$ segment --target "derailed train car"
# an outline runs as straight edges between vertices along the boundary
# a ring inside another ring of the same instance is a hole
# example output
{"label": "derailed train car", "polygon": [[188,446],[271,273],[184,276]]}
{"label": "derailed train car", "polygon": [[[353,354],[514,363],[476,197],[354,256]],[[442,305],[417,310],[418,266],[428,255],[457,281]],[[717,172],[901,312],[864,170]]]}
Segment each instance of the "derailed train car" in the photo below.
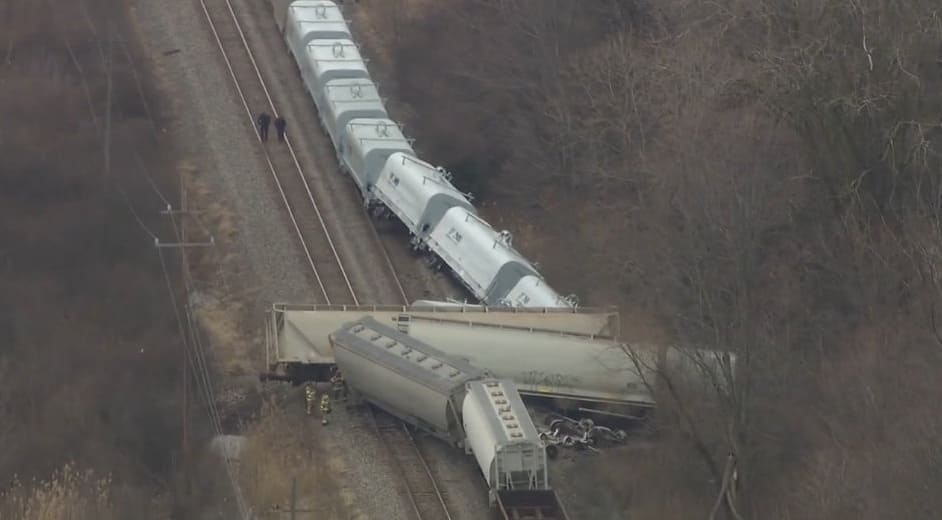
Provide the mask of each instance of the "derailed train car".
{"label": "derailed train car", "polygon": [[438,223],[423,239],[425,247],[439,257],[457,276],[474,296],[489,305],[498,306],[507,305],[506,297],[524,277],[541,277],[531,263],[512,247],[510,232],[498,232],[474,212],[462,207],[455,206],[445,211]]}
{"label": "derailed train car", "polygon": [[512,381],[491,379],[485,372],[369,317],[365,317],[344,325],[330,336],[338,367],[343,373],[347,384],[355,394],[403,420],[453,444],[473,455],[490,490],[491,503],[516,503],[517,493],[543,496],[545,508],[556,509],[551,517],[565,518],[565,512],[549,485],[545,447]]}
{"label": "derailed train car", "polygon": [[472,213],[476,212],[468,198],[451,184],[444,171],[411,155],[398,152],[390,155],[373,188],[374,198],[389,212],[400,220],[410,232],[413,247],[418,249],[431,230],[436,228],[447,211],[454,207],[461,207]]}
{"label": "derailed train car", "polygon": [[508,380],[479,380],[466,383],[466,394],[462,406],[462,419],[467,436],[468,448],[474,455],[492,492],[509,489],[535,490],[548,488],[547,463],[545,446],[533,440],[540,438],[513,383]]}
{"label": "derailed train car", "polygon": [[360,190],[367,206],[372,196],[373,188],[390,155],[398,153],[414,155],[411,144],[393,120],[378,118],[380,119],[356,119],[347,123],[340,141],[340,156],[341,168],[350,174]]}
{"label": "derailed train car", "polygon": [[406,336],[368,317],[342,327],[330,336],[336,363],[356,397],[361,397],[402,420],[456,445],[462,445],[465,435],[459,418],[465,395],[465,382],[485,378],[485,372],[463,361],[450,358],[436,349]]}
{"label": "derailed train car", "polygon": [[397,123],[390,118],[339,7],[328,0],[296,0],[287,6],[283,24],[286,43],[299,68],[303,83],[316,105],[321,123],[332,143],[343,170],[355,181],[367,206],[385,208],[405,225],[411,234],[413,247],[439,259],[476,298],[489,306],[532,307],[575,307],[574,300],[562,297],[549,286],[535,267],[510,245],[508,231],[497,232],[478,216],[465,195],[455,189],[437,167],[438,175],[429,175],[429,164],[417,160],[410,140],[403,135]]}
{"label": "derailed train car", "polygon": [[437,347],[448,354],[487,370],[496,377],[513,380],[522,395],[552,399],[559,406],[632,415],[656,406],[653,390],[658,381],[658,374],[668,374],[708,388],[721,381],[730,379],[735,367],[736,357],[733,353],[700,349],[625,343],[614,338],[589,334],[536,329],[527,327],[499,326],[483,323],[468,323],[415,316],[399,327],[412,336]]}
{"label": "derailed train car", "polygon": [[343,324],[367,316],[373,316],[415,339],[434,346],[447,354],[486,370],[497,377],[513,380],[522,395],[552,400],[557,406],[633,415],[656,405],[652,389],[659,373],[672,374],[708,388],[718,381],[730,380],[737,359],[733,353],[664,345],[628,344],[616,339],[621,333],[616,314],[612,312],[569,309],[514,309],[494,310],[456,305],[429,305],[424,306],[389,308],[312,306],[292,308],[279,304],[272,308],[266,344],[266,355],[273,379],[300,381],[308,374],[328,373],[335,362],[328,336]]}

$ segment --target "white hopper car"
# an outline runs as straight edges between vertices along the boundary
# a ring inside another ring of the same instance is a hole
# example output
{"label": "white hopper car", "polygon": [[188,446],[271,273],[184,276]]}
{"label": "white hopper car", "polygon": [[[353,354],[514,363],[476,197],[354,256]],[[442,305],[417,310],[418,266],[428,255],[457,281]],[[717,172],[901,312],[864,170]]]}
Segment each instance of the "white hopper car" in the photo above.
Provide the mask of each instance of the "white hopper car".
{"label": "white hopper car", "polygon": [[284,37],[290,53],[294,56],[302,55],[308,44],[316,40],[333,39],[343,39],[350,40],[352,36],[340,9],[334,2],[327,0],[296,0],[289,5],[286,15],[286,22],[284,28]]}
{"label": "white hopper car", "polygon": [[299,68],[303,83],[316,105],[321,123],[332,142],[342,169],[355,181],[367,206],[389,212],[404,224],[412,236],[412,246],[441,260],[464,286],[483,303],[490,306],[536,307],[575,307],[574,300],[562,297],[551,288],[530,262],[511,246],[508,232],[494,230],[476,214],[467,197],[456,190],[442,170],[417,159],[410,140],[403,135],[398,124],[391,120],[339,7],[329,0],[297,0],[289,4],[284,23],[285,41]]}
{"label": "white hopper car", "polygon": [[444,171],[411,155],[398,152],[389,156],[372,190],[374,197],[381,203],[378,207],[390,212],[406,225],[408,229],[413,230],[413,247],[417,249],[432,229],[436,228],[447,211],[454,207],[462,207],[471,213],[475,211],[469,200],[451,184]]}
{"label": "white hopper car", "polygon": [[[462,419],[467,438],[467,449],[474,455],[492,493],[503,490],[524,490],[549,489],[545,445],[532,441],[540,438],[512,381],[487,379],[466,383],[466,394],[462,407]],[[491,501],[497,499],[495,494]]]}
{"label": "white hopper car", "polygon": [[565,516],[562,506],[548,485],[547,462],[545,447],[512,381],[490,379],[485,372],[371,318],[365,317],[346,324],[332,334],[330,338],[337,364],[354,395],[374,404],[395,416],[457,446],[473,455],[489,487],[492,505],[504,499],[508,504],[515,502],[515,493],[540,494]]}
{"label": "white hopper car", "polygon": [[375,85],[371,80],[363,78],[353,78],[351,79],[335,79],[326,82],[325,94],[319,109],[321,122],[328,134],[336,151],[340,149],[340,137],[349,122],[359,119],[387,119],[388,115]]}

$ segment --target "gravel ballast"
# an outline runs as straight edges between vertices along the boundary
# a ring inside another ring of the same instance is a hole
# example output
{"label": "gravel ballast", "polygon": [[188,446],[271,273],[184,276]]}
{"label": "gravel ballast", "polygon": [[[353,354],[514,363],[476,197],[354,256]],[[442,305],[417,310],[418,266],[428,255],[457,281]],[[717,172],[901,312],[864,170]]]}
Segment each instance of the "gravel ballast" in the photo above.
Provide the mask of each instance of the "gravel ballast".
{"label": "gravel ballast", "polygon": [[[201,9],[195,0],[131,1],[131,13],[149,57],[149,64],[167,100],[172,116],[163,131],[173,135],[180,151],[196,173],[195,178],[226,213],[232,214],[233,239],[221,256],[235,255],[236,272],[227,275],[232,291],[247,296],[249,305],[260,312],[274,301],[306,302],[319,301],[298,243],[272,181],[252,127],[239,100]],[[399,303],[401,299],[383,259],[375,252],[376,243],[351,182],[339,173],[330,148],[319,126],[313,104],[302,91],[296,73],[271,19],[260,14],[269,4],[235,2],[236,9],[245,8],[252,18],[246,25],[276,103],[289,113],[289,135],[298,142],[311,143],[299,157],[311,180],[319,204],[362,303]],[[336,454],[341,466],[336,475],[345,491],[354,496],[356,518],[408,518],[405,502],[394,470],[384,458],[381,442],[357,414],[336,413],[330,426],[320,437],[328,453]],[[479,518],[486,509],[486,489],[466,480],[476,475],[476,467],[459,453],[433,457],[440,469],[456,518]],[[421,262],[409,260],[415,265],[397,267],[409,285],[408,292],[427,297],[439,293],[442,279],[416,267]],[[393,257],[407,258],[399,250]]]}

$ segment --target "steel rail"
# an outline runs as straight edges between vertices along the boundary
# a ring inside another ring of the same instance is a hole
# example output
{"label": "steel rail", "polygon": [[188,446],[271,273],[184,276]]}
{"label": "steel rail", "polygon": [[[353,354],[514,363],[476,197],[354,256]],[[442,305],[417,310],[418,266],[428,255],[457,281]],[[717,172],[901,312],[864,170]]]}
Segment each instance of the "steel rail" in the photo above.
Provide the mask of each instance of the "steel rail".
{"label": "steel rail", "polygon": [[[442,492],[430,467],[405,423],[393,418],[395,425],[380,426],[376,413],[371,407],[370,415],[377,432],[399,471],[407,489],[410,505],[419,520],[431,520],[435,519],[452,520]],[[217,20],[213,19],[208,3],[219,2],[218,7],[225,7],[271,111],[277,118],[278,112],[256,60],[230,0],[200,0],[201,6],[249,120],[254,129],[254,115],[217,26]],[[315,261],[285,190],[278,171],[267,148],[263,148],[267,164],[314,276],[327,304],[332,304],[330,296]],[[303,185],[307,199],[313,209],[328,245],[348,291],[355,305],[359,305],[359,300],[306,179],[289,137],[286,136],[286,143],[295,169]],[[375,226],[369,225],[370,232],[380,251],[404,304],[409,305],[408,297],[389,253],[379,236]],[[398,452],[405,457],[411,455],[432,492],[417,489],[418,483],[411,480],[418,474],[407,470],[407,461],[398,456],[394,446],[397,442],[405,445],[406,453]],[[434,495],[434,500],[422,500],[430,494]],[[363,208],[363,214],[369,219],[369,213]],[[399,434],[394,438],[393,430]],[[261,139],[256,131],[256,139]]]}
{"label": "steel rail", "polygon": [[[213,9],[224,9],[231,21],[239,40],[258,81],[267,104],[277,118],[278,113],[241,26],[236,16],[230,0],[200,0],[200,5],[209,24],[212,34],[223,57],[232,80],[251,124],[254,130],[255,118],[244,88],[235,70],[232,59],[220,34],[220,19],[214,18]],[[293,227],[300,242],[308,263],[326,302],[331,304],[331,296],[327,289],[325,280],[318,268],[312,250],[305,237],[297,214],[301,209],[297,204],[293,207],[284,186],[286,179],[281,177],[281,173],[275,165],[270,151],[263,147],[265,159]],[[289,139],[286,135],[286,141],[294,168],[303,187],[308,202],[315,215],[339,273],[354,304],[360,304],[356,293],[314,198],[309,185]],[[216,17],[226,15],[215,12]],[[256,131],[256,139],[262,140]]]}
{"label": "steel rail", "polygon": [[[430,467],[405,423],[385,412],[378,411],[369,405],[369,414],[374,427],[383,444],[403,478],[410,504],[418,520],[452,520],[445,498]],[[418,473],[414,472],[410,473],[406,467],[406,461],[399,457],[395,448],[397,444],[403,447],[406,452],[411,452],[422,471]],[[390,421],[386,424],[379,424],[382,416],[390,417]],[[427,482],[414,482],[411,476],[417,476],[419,480],[427,480]],[[431,490],[418,489],[421,484],[426,484]],[[424,500],[430,495],[434,496],[434,500]]]}
{"label": "steel rail", "polygon": [[[231,15],[239,31],[240,37],[251,61],[254,69],[271,108],[277,118],[278,113],[271,98],[266,84],[247,41],[232,7],[230,0],[225,0]],[[370,232],[379,249],[397,287],[399,293],[404,303],[408,305],[408,298],[399,276],[388,252],[381,240],[374,226],[370,225]],[[328,239],[331,249],[344,273],[344,277],[347,282],[348,288],[354,298],[355,304],[359,305],[351,285],[331,239],[328,233]],[[286,134],[285,139],[294,162],[299,172],[302,170],[289,138]],[[312,204],[317,210],[317,206],[314,200],[313,195],[305,181],[305,189]],[[319,221],[327,234],[326,227],[319,211],[317,211]],[[369,213],[365,207],[360,209],[369,221]]]}

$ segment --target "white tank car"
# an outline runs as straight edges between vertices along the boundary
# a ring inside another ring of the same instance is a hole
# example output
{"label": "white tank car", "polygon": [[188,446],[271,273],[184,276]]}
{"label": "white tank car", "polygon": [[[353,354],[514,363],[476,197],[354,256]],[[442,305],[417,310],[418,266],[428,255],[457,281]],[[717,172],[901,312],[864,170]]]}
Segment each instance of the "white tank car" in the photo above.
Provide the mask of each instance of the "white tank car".
{"label": "white tank car", "polygon": [[341,167],[350,173],[367,203],[372,199],[372,188],[390,155],[398,152],[414,156],[414,152],[408,139],[404,136],[396,123],[388,119],[356,119],[347,124],[341,139],[340,155]]}
{"label": "white tank car", "polygon": [[358,395],[389,413],[450,443],[460,445],[465,437],[460,419],[461,409],[466,390],[465,382],[485,377],[485,372],[463,361],[454,359],[437,349],[368,317],[345,325],[330,336],[336,363],[347,383]]}
{"label": "white tank car", "polygon": [[462,207],[453,207],[447,211],[439,223],[426,237],[425,246],[443,260],[474,296],[488,305],[501,305],[503,299],[522,277],[529,275],[540,277],[534,267],[512,247],[509,232],[497,232],[486,222],[475,214]]}
{"label": "white tank car", "polygon": [[342,79],[331,80],[326,83],[324,94],[324,101],[319,108],[320,122],[327,132],[335,150],[339,150],[340,137],[347,124],[356,119],[367,118],[387,119],[388,115],[375,84],[371,80],[364,78]]}
{"label": "white tank car", "polygon": [[491,504],[495,502],[498,492],[506,490],[524,491],[549,489],[545,448],[525,406],[521,399],[513,382],[508,380],[485,379],[466,383],[467,389],[462,408],[462,419],[467,437],[466,446],[474,455],[490,489]]}
{"label": "white tank car", "polygon": [[287,9],[284,31],[285,40],[289,50],[295,58],[304,56],[305,47],[314,40],[333,39],[351,40],[351,33],[340,9],[334,2],[327,0],[295,0]]}
{"label": "white tank car", "polygon": [[559,307],[573,307],[573,303],[560,295],[547,284],[542,278],[532,275],[528,275],[521,278],[517,283],[503,299],[500,305],[511,307],[540,307],[544,308]]}
{"label": "white tank car", "polygon": [[341,79],[369,78],[367,67],[360,54],[358,47],[350,39],[317,39],[309,43],[305,48],[304,56],[299,60],[303,82],[319,110],[323,105],[323,100],[327,83],[332,80]]}
{"label": "white tank car", "polygon": [[402,221],[415,239],[412,243],[417,244],[435,228],[449,209],[459,206],[472,213],[476,212],[469,200],[453,186],[443,172],[425,161],[404,153],[396,153],[389,156],[373,188],[373,196]]}

